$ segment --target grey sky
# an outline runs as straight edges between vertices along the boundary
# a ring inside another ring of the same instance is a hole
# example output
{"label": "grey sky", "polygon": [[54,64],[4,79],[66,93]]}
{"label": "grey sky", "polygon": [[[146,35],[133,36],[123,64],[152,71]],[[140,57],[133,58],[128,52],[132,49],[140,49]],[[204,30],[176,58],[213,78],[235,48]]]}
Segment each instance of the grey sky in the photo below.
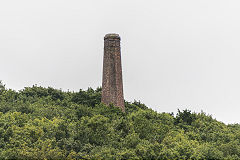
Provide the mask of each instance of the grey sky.
{"label": "grey sky", "polygon": [[6,83],[8,88],[18,90],[34,84],[78,91],[80,88],[95,87],[101,86],[103,50],[103,38],[106,33],[119,33],[122,39],[122,50],[124,89],[125,99],[129,101],[140,100],[148,106],[161,112],[176,112],[178,108],[183,109],[187,108],[198,112],[202,110],[219,120],[228,123],[240,123],[240,28],[240,0],[124,0],[15,0],[0,0],[0,79]]}

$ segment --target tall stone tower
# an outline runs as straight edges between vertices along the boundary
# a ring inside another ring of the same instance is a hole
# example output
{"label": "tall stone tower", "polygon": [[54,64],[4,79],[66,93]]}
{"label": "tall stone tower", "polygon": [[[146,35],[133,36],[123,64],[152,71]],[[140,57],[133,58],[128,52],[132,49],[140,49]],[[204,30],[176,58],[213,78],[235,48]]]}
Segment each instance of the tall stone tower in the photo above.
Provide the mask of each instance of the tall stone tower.
{"label": "tall stone tower", "polygon": [[124,98],[123,93],[122,69],[121,62],[121,55],[120,40],[120,36],[117,34],[106,34],[104,38],[104,52],[103,69],[102,90],[102,103],[107,104],[113,103],[115,105],[121,108],[122,111],[125,112]]}

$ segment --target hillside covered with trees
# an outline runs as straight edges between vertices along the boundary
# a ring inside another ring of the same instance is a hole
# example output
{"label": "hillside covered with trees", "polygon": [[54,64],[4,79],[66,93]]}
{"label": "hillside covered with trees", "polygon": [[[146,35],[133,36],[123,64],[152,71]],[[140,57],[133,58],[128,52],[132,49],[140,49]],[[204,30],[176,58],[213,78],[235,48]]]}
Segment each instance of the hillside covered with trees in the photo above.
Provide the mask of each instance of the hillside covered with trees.
{"label": "hillside covered with trees", "polygon": [[45,88],[37,86],[27,87],[22,90],[18,91],[7,89],[2,85],[0,85],[0,159],[240,159],[240,124],[227,125],[214,119],[210,116],[204,113],[193,113],[188,110],[178,111],[177,115],[166,113],[157,113],[139,102],[125,102],[126,108],[126,113],[122,113],[117,107],[111,105],[107,106],[100,103],[101,95],[101,88],[94,90],[90,88],[85,91],[81,90],[78,92],[67,92],[49,87]]}

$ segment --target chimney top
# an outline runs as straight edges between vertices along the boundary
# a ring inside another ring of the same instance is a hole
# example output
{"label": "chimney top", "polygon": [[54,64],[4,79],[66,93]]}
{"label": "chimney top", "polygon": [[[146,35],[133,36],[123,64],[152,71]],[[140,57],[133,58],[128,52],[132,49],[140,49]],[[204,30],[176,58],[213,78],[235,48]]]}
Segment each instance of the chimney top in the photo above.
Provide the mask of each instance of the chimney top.
{"label": "chimney top", "polygon": [[120,41],[120,37],[119,34],[111,33],[110,34],[106,34],[104,38],[105,39],[119,39]]}

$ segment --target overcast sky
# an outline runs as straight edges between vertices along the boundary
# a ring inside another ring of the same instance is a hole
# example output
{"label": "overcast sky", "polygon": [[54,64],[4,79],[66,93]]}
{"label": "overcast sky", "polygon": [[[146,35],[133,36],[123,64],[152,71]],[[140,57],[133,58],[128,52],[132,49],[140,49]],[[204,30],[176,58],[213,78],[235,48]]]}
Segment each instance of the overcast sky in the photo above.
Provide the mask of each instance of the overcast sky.
{"label": "overcast sky", "polygon": [[178,108],[183,109],[187,108],[198,113],[202,110],[217,119],[226,123],[240,123],[240,19],[240,0],[234,0],[20,0],[0,0],[0,79],[4,81],[7,87],[17,90],[36,84],[40,86],[67,89],[76,91],[90,87],[95,88],[102,85],[103,37],[108,33],[119,33],[122,39],[122,58],[124,89],[125,99],[129,101],[139,100],[155,110],[162,112],[176,112]]}

